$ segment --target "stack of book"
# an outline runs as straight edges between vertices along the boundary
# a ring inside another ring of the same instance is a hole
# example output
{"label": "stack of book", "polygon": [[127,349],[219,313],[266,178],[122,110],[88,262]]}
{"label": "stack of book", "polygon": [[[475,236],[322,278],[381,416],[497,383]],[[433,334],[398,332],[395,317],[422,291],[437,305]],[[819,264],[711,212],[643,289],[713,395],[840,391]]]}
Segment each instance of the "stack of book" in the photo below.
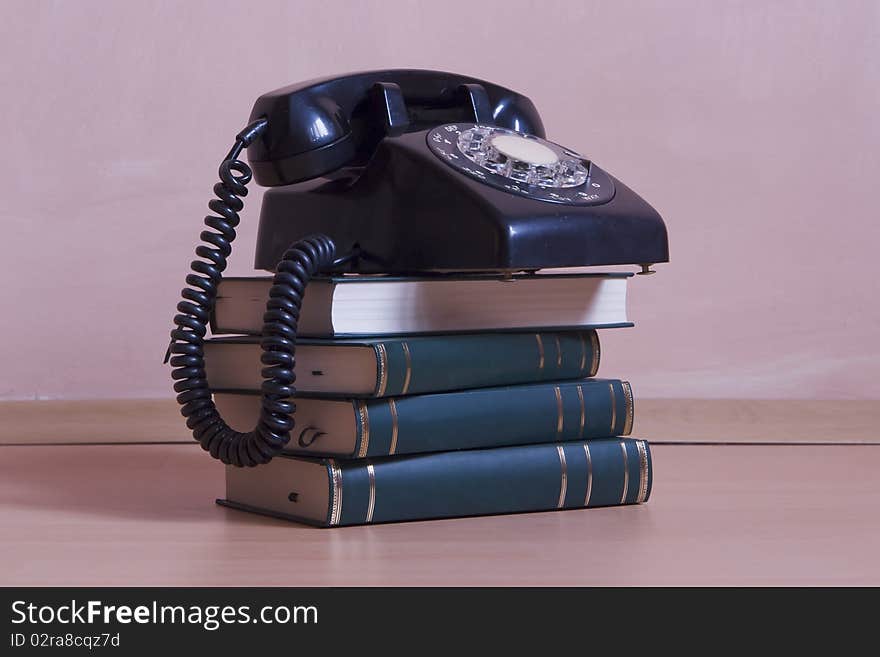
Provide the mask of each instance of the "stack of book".
{"label": "stack of book", "polygon": [[[510,277],[486,276],[407,278],[351,276],[316,280],[308,285],[303,302],[296,353],[296,426],[285,454],[257,468],[227,467],[225,505],[325,526],[642,503],[648,499],[652,486],[651,457],[646,441],[629,438],[633,422],[633,396],[629,382],[596,377],[601,356],[597,328],[631,326],[626,315],[627,274],[536,274]],[[211,339],[204,348],[207,372],[218,408],[233,428],[249,431],[259,415],[261,373],[259,335],[270,278],[229,278],[221,283],[212,321],[213,334],[244,334]]]}

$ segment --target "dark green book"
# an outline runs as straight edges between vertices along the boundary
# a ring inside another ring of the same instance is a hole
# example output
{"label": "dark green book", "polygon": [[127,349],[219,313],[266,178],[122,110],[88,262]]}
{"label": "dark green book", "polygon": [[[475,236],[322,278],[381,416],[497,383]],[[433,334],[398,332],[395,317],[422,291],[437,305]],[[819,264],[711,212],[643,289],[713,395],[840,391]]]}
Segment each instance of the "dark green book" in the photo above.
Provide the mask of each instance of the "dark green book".
{"label": "dark green book", "polygon": [[[477,389],[455,392],[370,400],[319,398],[296,398],[296,427],[287,447],[292,453],[356,458],[577,440],[630,434],[633,422],[633,396],[629,382],[612,379],[587,379],[574,381]],[[214,394],[217,406],[230,425],[239,430],[251,430],[259,415],[260,397],[255,394]]]}
{"label": "dark green book", "polygon": [[640,503],[648,501],[652,485],[652,462],[647,441],[623,438],[532,445],[361,460],[318,459],[282,456],[256,468],[226,467],[226,499],[217,501],[223,505],[323,526],[329,526],[564,509]]}
{"label": "dark green book", "polygon": [[[599,367],[600,349],[597,333],[593,330],[559,332],[491,333],[337,340],[299,340],[297,344],[297,389],[299,393],[359,397],[387,397],[516,384],[581,378],[595,376]],[[205,344],[206,371],[212,390],[259,390],[262,382],[259,338],[255,337],[214,338]]]}

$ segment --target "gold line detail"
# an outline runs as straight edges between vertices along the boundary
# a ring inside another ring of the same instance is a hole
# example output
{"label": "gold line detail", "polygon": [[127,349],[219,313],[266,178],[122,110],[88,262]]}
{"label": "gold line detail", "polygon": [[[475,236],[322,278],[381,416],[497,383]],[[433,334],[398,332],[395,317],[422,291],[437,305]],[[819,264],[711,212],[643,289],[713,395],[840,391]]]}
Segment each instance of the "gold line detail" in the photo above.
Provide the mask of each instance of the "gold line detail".
{"label": "gold line detail", "polygon": [[401,392],[401,396],[407,394],[411,380],[412,366],[410,349],[407,342],[402,342],[402,348],[404,353],[406,369],[405,370],[405,376]]}
{"label": "gold line detail", "polygon": [[565,499],[567,491],[567,464],[563,446],[557,444],[557,451],[560,462],[561,474],[560,493],[558,501],[557,508],[563,508],[565,503]]}
{"label": "gold line detail", "polygon": [[624,424],[621,434],[624,435],[629,435],[632,431],[634,415],[634,405],[632,389],[630,383],[626,381],[621,382],[625,398],[626,410]]}
{"label": "gold line detail", "polygon": [[368,451],[370,435],[369,418],[367,406],[365,402],[361,401],[357,403],[357,410],[361,427],[361,444],[358,453],[358,458],[364,458]]}
{"label": "gold line detail", "polygon": [[392,423],[391,442],[389,451],[389,455],[395,454],[397,448],[399,427],[398,418],[398,414],[395,400],[393,398],[388,400]]}
{"label": "gold line detail", "polygon": [[592,361],[589,376],[594,376],[597,374],[599,366],[601,349],[597,331],[594,330],[590,332],[590,339],[592,351]]}
{"label": "gold line detail", "polygon": [[342,509],[342,471],[337,465],[335,460],[329,458],[328,465],[330,471],[332,490],[332,497],[330,515],[330,526],[338,525],[340,521]]}
{"label": "gold line detail", "polygon": [[586,417],[585,412],[585,402],[584,395],[582,387],[578,384],[577,391],[580,408],[580,414],[579,425],[578,440],[582,440],[585,427],[585,421]]}
{"label": "gold line detail", "polygon": [[611,435],[616,435],[615,431],[616,427],[616,397],[614,388],[613,383],[609,383],[609,388],[611,400],[611,416],[610,427]]}
{"label": "gold line detail", "polygon": [[544,347],[542,338],[540,334],[535,334],[538,350],[539,359],[538,360],[538,370],[544,370],[545,358]]}
{"label": "gold line detail", "polygon": [[585,496],[584,507],[589,506],[591,497],[593,475],[592,460],[590,450],[588,444],[584,442],[583,447],[584,449],[587,467],[587,479]]}
{"label": "gold line detail", "polygon": [[586,365],[586,355],[587,357],[586,343],[583,332],[578,334],[581,352],[581,357],[579,365],[579,372],[582,373]]}
{"label": "gold line detail", "polygon": [[560,437],[564,426],[564,419],[562,394],[559,386],[555,386],[554,390],[555,392],[557,407],[557,423],[556,427],[557,437]]}
{"label": "gold line detail", "polygon": [[378,343],[374,345],[378,356],[379,380],[379,384],[377,392],[377,396],[380,397],[384,396],[387,387],[388,377],[388,360],[386,346],[382,343]]}
{"label": "gold line detail", "polygon": [[629,478],[628,467],[628,457],[625,443],[620,441],[620,446],[622,450],[623,456],[624,477],[623,480],[623,490],[620,502],[620,504],[625,504],[627,499]]}
{"label": "gold line detail", "polygon": [[557,369],[561,369],[562,365],[563,359],[562,349],[559,336],[554,336],[557,353],[557,359],[556,363]]}
{"label": "gold line detail", "polygon": [[636,445],[639,457],[639,471],[640,475],[638,496],[636,502],[640,504],[645,502],[647,498],[648,482],[648,457],[646,443],[641,440],[637,440]]}
{"label": "gold line detail", "polygon": [[376,494],[375,473],[373,464],[367,464],[367,471],[369,483],[369,499],[367,511],[365,519],[365,523],[371,523],[373,518]]}

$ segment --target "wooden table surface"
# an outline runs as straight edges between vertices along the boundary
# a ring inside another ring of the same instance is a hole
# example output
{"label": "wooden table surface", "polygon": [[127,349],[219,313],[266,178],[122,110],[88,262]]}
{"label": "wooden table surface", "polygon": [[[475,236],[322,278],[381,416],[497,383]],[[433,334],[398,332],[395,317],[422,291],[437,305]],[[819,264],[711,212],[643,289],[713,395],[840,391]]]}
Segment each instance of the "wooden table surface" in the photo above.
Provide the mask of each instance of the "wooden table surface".
{"label": "wooden table surface", "polygon": [[[725,399],[637,399],[633,435],[643,436],[655,443],[859,443],[880,443],[880,400],[747,400]],[[172,398],[146,400],[60,400],[0,402],[0,445],[177,442],[189,445],[191,437],[181,419],[178,406]]]}
{"label": "wooden table surface", "polygon": [[[193,444],[6,445],[0,446],[0,585],[543,585],[880,584],[880,445],[654,445],[655,487],[647,505],[331,529],[317,529],[217,507],[212,500],[223,494],[223,468]],[[113,416],[125,420],[124,406]]]}

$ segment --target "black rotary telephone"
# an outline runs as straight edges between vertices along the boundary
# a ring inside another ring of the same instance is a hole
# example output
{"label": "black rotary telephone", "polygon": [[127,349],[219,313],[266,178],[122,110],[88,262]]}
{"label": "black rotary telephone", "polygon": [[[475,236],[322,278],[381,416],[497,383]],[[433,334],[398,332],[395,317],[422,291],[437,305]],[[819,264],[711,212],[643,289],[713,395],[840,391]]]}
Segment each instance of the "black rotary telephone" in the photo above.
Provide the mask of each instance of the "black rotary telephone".
{"label": "black rotary telephone", "polygon": [[[217,459],[243,467],[267,462],[286,446],[293,426],[295,347],[298,318],[305,286],[315,275],[351,273],[443,275],[452,272],[527,272],[554,267],[637,264],[647,273],[651,264],[668,261],[667,233],[660,215],[639,196],[582,155],[545,139],[544,126],[531,100],[511,90],[467,76],[426,70],[387,70],[314,80],[276,90],[257,98],[249,123],[221,164],[206,226],[177,308],[168,352],[181,411],[196,440]],[[267,303],[262,334],[262,410],[257,426],[251,432],[236,432],[223,421],[213,403],[204,368],[203,341],[251,178],[270,188],[263,198],[255,267],[275,272]],[[246,147],[250,166],[238,158]]]}

